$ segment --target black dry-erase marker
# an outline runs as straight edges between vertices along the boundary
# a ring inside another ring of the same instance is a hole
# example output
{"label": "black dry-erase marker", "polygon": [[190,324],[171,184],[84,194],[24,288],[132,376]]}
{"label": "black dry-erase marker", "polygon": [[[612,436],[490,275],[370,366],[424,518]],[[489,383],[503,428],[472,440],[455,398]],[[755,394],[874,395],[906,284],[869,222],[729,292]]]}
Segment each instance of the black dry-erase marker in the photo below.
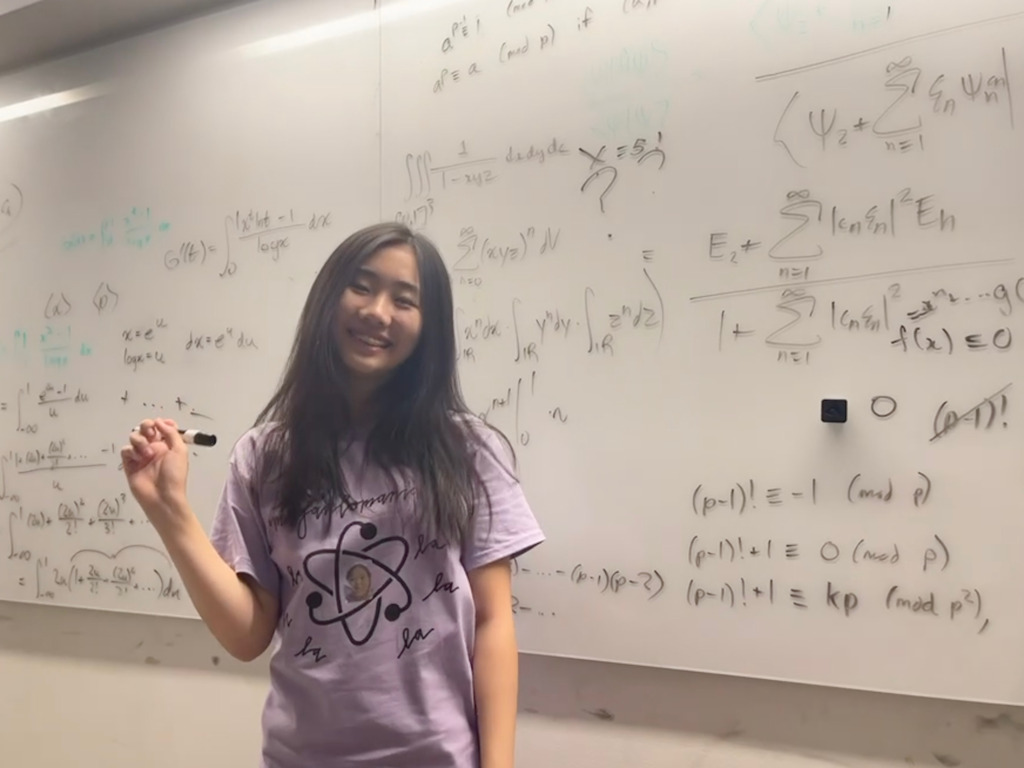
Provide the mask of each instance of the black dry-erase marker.
{"label": "black dry-erase marker", "polygon": [[184,443],[193,444],[210,447],[216,445],[217,439],[215,435],[192,429],[188,430],[178,429],[180,435],[181,433]]}
{"label": "black dry-erase marker", "polygon": [[[193,429],[179,429],[177,431],[182,436],[184,443],[210,447],[215,446],[217,441],[216,435],[206,433]],[[135,427],[132,431],[138,431],[140,427]]]}

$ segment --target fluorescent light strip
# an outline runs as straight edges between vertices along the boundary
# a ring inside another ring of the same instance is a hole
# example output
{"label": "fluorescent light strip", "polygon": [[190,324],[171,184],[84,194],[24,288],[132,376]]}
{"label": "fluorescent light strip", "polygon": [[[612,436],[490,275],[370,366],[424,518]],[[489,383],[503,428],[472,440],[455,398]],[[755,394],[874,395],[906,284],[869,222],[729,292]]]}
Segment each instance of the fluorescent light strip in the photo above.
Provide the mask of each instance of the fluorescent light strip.
{"label": "fluorescent light strip", "polygon": [[0,0],[0,15],[4,15],[20,9],[40,2],[40,0]]}
{"label": "fluorescent light strip", "polygon": [[[414,16],[465,1],[461,0],[403,0],[385,6],[378,11],[369,11],[265,39],[243,46],[239,50],[245,56],[261,56],[274,54],[373,29],[378,23],[378,16],[381,25],[410,18]],[[99,83],[27,100],[0,107],[0,123],[59,108],[103,95],[110,90]],[[6,8],[19,7],[23,0],[0,0],[0,13]]]}
{"label": "fluorescent light strip", "polygon": [[255,57],[274,54],[373,29],[378,25],[378,15],[381,25],[405,19],[450,5],[466,1],[464,0],[404,0],[400,2],[387,4],[378,11],[367,11],[344,18],[308,27],[248,44],[239,49],[243,56]]}
{"label": "fluorescent light strip", "polygon": [[31,99],[0,107],[0,123],[17,119],[42,112],[66,106],[103,95],[107,89],[97,84],[82,87]]}

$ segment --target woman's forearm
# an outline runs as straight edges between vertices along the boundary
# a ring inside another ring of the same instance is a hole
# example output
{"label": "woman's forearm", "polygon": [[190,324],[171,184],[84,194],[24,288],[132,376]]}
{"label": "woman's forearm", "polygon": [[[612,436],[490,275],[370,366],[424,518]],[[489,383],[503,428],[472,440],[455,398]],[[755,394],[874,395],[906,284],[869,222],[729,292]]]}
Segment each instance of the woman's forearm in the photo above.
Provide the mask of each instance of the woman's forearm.
{"label": "woman's forearm", "polygon": [[512,615],[510,610],[507,615],[497,615],[477,625],[473,666],[478,730],[481,754],[481,768],[514,768],[514,748],[518,693],[518,652]]}
{"label": "woman's forearm", "polygon": [[218,641],[230,654],[242,660],[252,660],[261,654],[270,643],[277,622],[276,601],[268,592],[254,583],[240,578],[215,549],[198,521],[185,502],[180,503],[185,506],[169,521],[158,526],[157,530],[198,613]]}

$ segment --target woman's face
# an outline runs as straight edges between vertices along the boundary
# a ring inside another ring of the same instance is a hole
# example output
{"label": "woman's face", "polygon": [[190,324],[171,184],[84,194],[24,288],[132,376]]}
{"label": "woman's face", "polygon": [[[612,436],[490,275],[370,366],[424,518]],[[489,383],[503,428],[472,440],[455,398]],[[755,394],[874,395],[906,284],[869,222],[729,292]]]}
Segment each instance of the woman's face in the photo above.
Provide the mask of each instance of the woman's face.
{"label": "woman's face", "polygon": [[410,246],[402,244],[383,248],[370,257],[358,270],[350,285],[344,290],[337,310],[336,331],[340,354],[355,384],[367,392],[375,389],[413,353],[419,340],[422,328],[419,273],[415,254]]}
{"label": "woman's face", "polygon": [[352,569],[348,576],[348,581],[352,589],[355,599],[360,600],[365,600],[370,597],[371,585],[370,576],[366,568],[357,566]]}

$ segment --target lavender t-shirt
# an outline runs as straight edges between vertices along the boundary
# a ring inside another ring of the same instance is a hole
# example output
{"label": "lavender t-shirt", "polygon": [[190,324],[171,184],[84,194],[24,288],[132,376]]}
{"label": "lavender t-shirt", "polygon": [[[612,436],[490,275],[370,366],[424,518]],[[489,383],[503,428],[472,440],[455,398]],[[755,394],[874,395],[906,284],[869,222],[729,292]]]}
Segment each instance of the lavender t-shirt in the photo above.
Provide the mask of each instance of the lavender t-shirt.
{"label": "lavender t-shirt", "polygon": [[475,462],[491,496],[492,515],[482,502],[470,534],[459,549],[423,535],[415,524],[416,490],[406,478],[392,485],[384,471],[363,461],[363,444],[353,443],[341,460],[353,503],[328,511],[314,508],[294,532],[280,521],[273,490],[253,477],[254,462],[266,434],[265,428],[249,430],[235,445],[211,536],[215,548],[237,572],[249,574],[279,599],[281,609],[270,668],[271,687],[263,712],[263,768],[477,768],[479,764],[472,669],[476,612],[466,572],[501,559],[521,554],[545,539],[510,468],[507,449],[488,428],[474,425],[494,452],[477,449]]}

